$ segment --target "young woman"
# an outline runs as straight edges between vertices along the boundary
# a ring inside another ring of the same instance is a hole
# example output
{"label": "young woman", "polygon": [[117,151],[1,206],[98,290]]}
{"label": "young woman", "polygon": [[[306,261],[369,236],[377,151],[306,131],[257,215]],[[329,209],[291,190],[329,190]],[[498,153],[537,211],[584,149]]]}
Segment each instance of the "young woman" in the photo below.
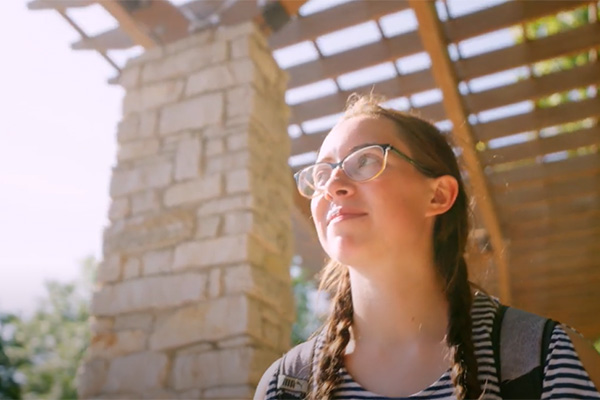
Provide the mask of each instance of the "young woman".
{"label": "young woman", "polygon": [[[453,399],[500,398],[497,376],[488,352],[492,320],[499,303],[484,294],[475,292],[468,281],[467,267],[463,256],[468,234],[468,202],[455,157],[444,136],[431,124],[414,116],[380,107],[375,99],[354,96],[350,101],[344,116],[326,137],[320,149],[317,163],[296,174],[299,192],[311,199],[312,214],[321,245],[331,259],[322,276],[322,286],[332,294],[333,310],[318,337],[311,373],[309,399],[389,398]],[[600,358],[586,341],[558,326],[554,329],[544,372],[543,398],[600,398],[596,389],[600,384]],[[276,399],[278,359],[265,373],[256,391],[255,399]]]}

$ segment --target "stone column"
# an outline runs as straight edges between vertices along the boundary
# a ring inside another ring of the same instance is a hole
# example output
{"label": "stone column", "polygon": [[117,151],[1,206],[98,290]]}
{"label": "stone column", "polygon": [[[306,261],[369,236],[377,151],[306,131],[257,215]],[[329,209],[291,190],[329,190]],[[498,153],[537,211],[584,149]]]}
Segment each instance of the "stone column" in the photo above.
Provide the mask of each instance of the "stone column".
{"label": "stone column", "polygon": [[294,312],[289,272],[292,249],[291,210],[293,189],[287,160],[291,151],[287,129],[288,110],[284,100],[286,77],[273,59],[265,39],[252,23],[236,27],[202,32],[174,44],[152,50],[126,64],[119,83],[126,89],[122,121],[118,128],[119,153],[110,188],[112,203],[109,213],[110,224],[104,232],[104,258],[97,275],[98,287],[92,298],[92,339],[78,376],[78,389],[82,398],[250,398],[265,368],[288,348]]}

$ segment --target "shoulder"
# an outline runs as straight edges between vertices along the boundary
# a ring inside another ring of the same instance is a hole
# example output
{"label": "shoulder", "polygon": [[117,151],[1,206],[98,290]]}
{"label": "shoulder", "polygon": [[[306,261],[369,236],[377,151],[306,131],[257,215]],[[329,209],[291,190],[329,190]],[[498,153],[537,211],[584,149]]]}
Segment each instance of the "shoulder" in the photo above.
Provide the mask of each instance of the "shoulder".
{"label": "shoulder", "polygon": [[577,389],[590,392],[586,394],[591,398],[600,398],[598,391],[600,387],[600,356],[589,342],[578,333],[569,327],[564,325],[557,325],[554,330],[552,335],[549,354],[546,361],[545,374],[545,383],[559,384],[562,386],[572,386]]}
{"label": "shoulder", "polygon": [[254,400],[263,400],[267,399],[267,396],[270,391],[275,389],[276,383],[276,377],[282,358],[280,358],[272,363],[270,367],[265,371],[255,391]]}

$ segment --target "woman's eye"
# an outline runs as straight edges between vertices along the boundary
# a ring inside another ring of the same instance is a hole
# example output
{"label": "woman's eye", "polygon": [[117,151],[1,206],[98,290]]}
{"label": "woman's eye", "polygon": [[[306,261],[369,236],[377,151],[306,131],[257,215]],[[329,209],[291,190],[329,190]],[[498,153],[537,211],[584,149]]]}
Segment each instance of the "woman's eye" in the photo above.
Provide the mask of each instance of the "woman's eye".
{"label": "woman's eye", "polygon": [[375,162],[375,159],[371,156],[367,155],[363,155],[361,156],[360,156],[357,163],[359,168],[369,165]]}

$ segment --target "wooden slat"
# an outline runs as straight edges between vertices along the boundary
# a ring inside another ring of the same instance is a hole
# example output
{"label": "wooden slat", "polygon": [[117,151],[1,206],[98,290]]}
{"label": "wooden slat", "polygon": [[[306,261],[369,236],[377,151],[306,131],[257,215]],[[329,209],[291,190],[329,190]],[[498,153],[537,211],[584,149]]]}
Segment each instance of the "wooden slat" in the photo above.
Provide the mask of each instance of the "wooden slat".
{"label": "wooden slat", "polygon": [[147,27],[142,27],[136,20],[119,2],[108,0],[98,0],[98,3],[102,5],[119,23],[121,28],[132,40],[136,45],[140,45],[146,49],[152,48],[158,45],[157,39],[153,38]]}
{"label": "wooden slat", "polygon": [[[587,245],[588,242],[582,239],[582,244],[573,245],[567,248],[562,247],[558,244],[541,252],[530,252],[530,254],[512,255],[510,264],[516,267],[521,266],[526,269],[518,268],[513,269],[526,271],[543,270],[545,274],[550,272],[547,267],[553,265],[575,265],[580,261],[584,266],[586,262],[592,265],[597,262],[600,269],[600,262],[596,259],[595,255],[599,254],[600,250],[600,243],[595,243]],[[593,239],[598,239],[598,237],[590,236]],[[581,228],[590,228],[590,225]],[[575,270],[575,267],[570,268]]]}
{"label": "wooden slat", "polygon": [[393,61],[397,58],[414,54],[424,51],[417,32],[411,32],[406,34],[401,35],[390,38],[384,38],[375,43],[359,47],[318,60],[291,67],[287,70],[290,76],[288,87],[293,88],[305,85],[329,78],[333,78],[346,73],[369,67],[389,61]]}
{"label": "wooden slat", "polygon": [[532,41],[522,43],[503,49],[456,61],[456,66],[459,77],[463,80],[467,80],[478,77],[525,65],[531,64],[548,59],[585,51],[600,45],[600,24],[589,24],[581,27]]}
{"label": "wooden slat", "polygon": [[575,196],[569,201],[543,204],[529,208],[517,210],[511,210],[509,214],[503,215],[503,221],[505,227],[517,221],[525,222],[534,221],[544,218],[549,218],[558,215],[568,215],[577,214],[589,211],[591,209],[600,208],[600,197],[595,194],[593,194],[586,198]]}
{"label": "wooden slat", "polygon": [[509,226],[506,230],[511,237],[530,236],[535,236],[542,232],[546,232],[555,230],[570,229],[576,226],[580,226],[593,223],[600,225],[600,210],[596,209],[591,209],[584,212],[576,214],[558,215],[553,218],[531,221],[521,224],[516,224]]}
{"label": "wooden slat", "polygon": [[[478,112],[527,100],[537,99],[555,93],[588,86],[600,82],[600,63],[590,63],[583,66],[533,79],[526,79],[512,84],[482,92],[470,94],[464,96],[469,112]],[[297,123],[335,113],[344,107],[347,97],[354,92],[365,93],[373,91],[381,95],[391,98],[405,96],[436,88],[430,69],[406,75],[397,77],[380,82],[367,84],[350,90],[339,92],[292,106],[292,123]]]}
{"label": "wooden slat", "polygon": [[573,273],[562,275],[531,276],[523,278],[524,279],[514,280],[514,284],[515,291],[522,290],[553,290],[565,286],[574,286],[595,285],[600,287],[600,268],[596,268],[594,272],[582,273]]}
{"label": "wooden slat", "polygon": [[517,133],[530,131],[563,124],[584,119],[590,117],[594,117],[600,115],[600,98],[592,98],[574,102],[569,102],[553,107],[535,109],[531,112],[515,116],[505,118],[482,124],[478,124],[474,127],[478,140],[485,141]]}
{"label": "wooden slat", "polygon": [[[600,27],[591,24],[580,28],[524,44],[517,45],[456,62],[458,74],[461,79],[477,77],[562,55],[574,52],[583,51],[600,44]],[[289,68],[290,78],[289,87],[293,88],[336,76],[359,69],[368,67],[422,51],[420,43],[415,32],[409,32],[389,39],[385,38],[378,42],[312,62]],[[487,21],[491,30],[499,29],[506,26],[498,25],[493,19]]]}
{"label": "wooden slat", "polygon": [[513,188],[526,186],[542,180],[551,180],[557,177],[573,175],[574,174],[585,175],[586,170],[594,173],[600,169],[600,157],[596,154],[590,154],[550,163],[536,164],[522,167],[507,171],[491,173],[487,176],[495,190],[502,187],[502,191],[512,190]]}
{"label": "wooden slat", "polygon": [[528,246],[540,250],[544,250],[548,246],[567,241],[568,240],[584,239],[588,237],[600,235],[600,227],[595,227],[582,230],[565,232],[557,232],[549,233],[543,236],[527,238],[520,238],[512,242],[512,247],[516,253],[526,251]]}
{"label": "wooden slat", "polygon": [[342,91],[313,100],[301,103],[291,106],[292,118],[291,124],[305,121],[336,113],[343,109],[346,103],[347,98],[353,93],[367,93],[372,90],[379,95],[394,98],[405,96],[435,88],[435,82],[430,69],[392,78],[383,81],[360,86],[350,90]]}
{"label": "wooden slat", "polygon": [[319,36],[338,30],[346,28],[371,20],[376,19],[387,14],[398,12],[408,8],[408,2],[404,0],[361,0],[347,3],[316,13],[306,17],[300,17],[286,25],[281,31],[272,36],[268,41],[273,49],[277,49],[307,40],[314,40]]}
{"label": "wooden slat", "polygon": [[[590,248],[598,245],[598,236],[592,233],[586,236],[580,237],[568,238],[568,237],[561,241],[552,242],[552,248],[550,252],[556,251],[555,255],[566,254],[571,254],[569,249],[578,248]],[[526,242],[524,245],[520,245],[518,241],[514,241],[514,245],[511,249],[511,259],[518,260],[530,259],[538,254],[549,251],[543,243],[534,245],[530,248],[526,247]],[[521,271],[526,274],[529,270],[534,271],[538,269],[544,269],[547,265],[531,265],[527,271]],[[574,265],[572,261],[569,265]]]}
{"label": "wooden slat", "polygon": [[591,1],[567,0],[556,0],[552,1],[511,1],[454,19],[445,22],[444,24],[449,40],[456,42],[504,28],[520,24],[527,21],[574,8],[590,2]]}
{"label": "wooden slat", "polygon": [[67,8],[77,8],[86,7],[94,3],[97,0],[35,0],[28,3],[27,6],[29,10],[45,10],[49,9],[64,10]]}
{"label": "wooden slat", "polygon": [[595,127],[581,129],[577,131],[550,137],[536,139],[528,142],[500,148],[487,150],[481,153],[483,163],[487,165],[492,165],[520,160],[529,158],[533,158],[561,151],[571,150],[596,144],[600,144],[600,126],[593,126]]}
{"label": "wooden slat", "polygon": [[518,190],[505,192],[496,196],[496,201],[504,207],[509,208],[514,204],[525,204],[541,202],[567,194],[576,193],[592,193],[597,192],[600,196],[600,176],[599,174],[575,180],[556,182],[552,182],[544,184],[531,185],[525,188]]}
{"label": "wooden slat", "polygon": [[[570,232],[562,237],[558,235],[550,233],[542,237],[529,239],[520,239],[512,242],[511,253],[516,255],[531,254],[547,250],[548,246],[555,246],[564,248],[570,246],[577,246],[580,242],[587,245],[595,239],[599,237],[599,232],[593,228],[581,231]],[[571,260],[569,265],[574,265],[575,261]]]}
{"label": "wooden slat", "polygon": [[471,112],[479,112],[527,100],[538,99],[558,92],[562,92],[577,88],[582,88],[600,82],[600,63],[588,63],[588,64],[570,69],[549,74],[539,77],[524,79],[512,84],[481,92],[469,94],[465,96],[465,100],[468,107]]}
{"label": "wooden slat", "polygon": [[425,48],[431,57],[433,75],[443,94],[443,104],[447,114],[454,127],[453,134],[463,150],[462,157],[469,173],[470,184],[485,226],[490,235],[490,242],[494,250],[493,256],[498,272],[499,288],[503,301],[510,305],[510,282],[507,262],[503,251],[506,246],[488,185],[484,176],[478,156],[475,150],[475,138],[470,125],[465,123],[468,114],[458,89],[458,81],[447,50],[448,44],[444,36],[433,1],[410,0],[410,4],[416,14],[419,25],[419,34]]}
{"label": "wooden slat", "polygon": [[[547,310],[556,312],[560,310],[574,310],[581,307],[586,308],[589,300],[592,304],[600,302],[600,295],[597,286],[580,285],[579,287],[568,287],[558,288],[551,291],[530,291],[519,296],[521,302],[532,303],[545,303]],[[565,302],[566,307],[561,303]]]}

